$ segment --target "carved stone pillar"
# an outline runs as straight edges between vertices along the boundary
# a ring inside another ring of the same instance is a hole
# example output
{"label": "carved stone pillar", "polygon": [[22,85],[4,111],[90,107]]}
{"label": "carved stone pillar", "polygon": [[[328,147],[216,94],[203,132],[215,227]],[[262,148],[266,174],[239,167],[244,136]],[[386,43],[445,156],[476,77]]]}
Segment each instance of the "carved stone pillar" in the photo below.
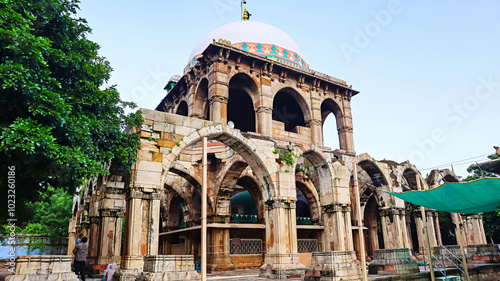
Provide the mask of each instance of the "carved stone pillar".
{"label": "carved stone pillar", "polygon": [[160,197],[156,189],[146,188],[129,188],[127,196],[126,225],[125,226],[125,241],[124,254],[122,257],[122,269],[118,275],[120,280],[128,280],[129,276],[136,275],[142,271],[143,267],[143,255],[158,255],[159,225]]}
{"label": "carved stone pillar", "polygon": [[473,214],[475,215],[471,215],[463,216],[464,221],[465,219],[465,224],[466,240],[468,245],[471,245],[486,244],[484,229],[482,226],[482,220],[481,215]]}
{"label": "carved stone pillar", "polygon": [[271,136],[272,132],[272,107],[266,106],[260,106],[256,108],[257,118],[257,132],[263,135]]}
{"label": "carved stone pillar", "polygon": [[208,235],[208,266],[211,271],[215,271],[234,270],[235,268],[231,262],[230,251],[230,228],[210,228]]}
{"label": "carved stone pillar", "polygon": [[[311,94],[311,120],[306,120],[306,126],[310,128],[312,141],[316,145],[323,145],[323,127],[321,111],[321,100],[317,94]],[[327,130],[330,128],[326,128]],[[337,148],[332,148],[335,149]]]}
{"label": "carved stone pillar", "polygon": [[437,241],[435,229],[434,221],[434,212],[436,211],[426,209],[426,213],[428,226],[428,230],[430,243],[430,247],[434,247],[437,246]]}
{"label": "carved stone pillar", "polygon": [[[351,229],[350,210],[350,206],[346,205],[333,204],[331,205],[323,206],[324,235],[325,241],[325,251],[350,251],[353,244],[352,241],[352,233],[348,233]],[[348,242],[350,239],[350,243]]]}
{"label": "carved stone pillar", "polygon": [[385,249],[391,249],[402,248],[404,245],[404,241],[403,234],[405,233],[402,219],[400,218],[404,217],[404,211],[400,209],[396,208],[389,208],[387,209],[382,209],[380,212],[382,228],[384,241],[384,245]]}
{"label": "carved stone pillar", "polygon": [[228,122],[227,117],[227,105],[229,94],[228,90],[228,86],[229,80],[227,72],[227,65],[220,63],[214,63],[211,68],[209,75],[209,92],[208,94],[210,106],[210,120],[218,123],[222,123],[226,124]]}
{"label": "carved stone pillar", "polygon": [[77,237],[76,236],[76,217],[74,216],[73,215],[70,219],[69,224],[69,228],[68,233],[69,231],[68,248],[68,255],[72,255],[72,250],[74,249]]}
{"label": "carved stone pillar", "polygon": [[313,120],[309,120],[306,124],[307,127],[310,127],[311,131],[313,144],[319,145],[323,145],[322,127],[322,123],[321,120],[315,119],[311,119]]}
{"label": "carved stone pillar", "polygon": [[350,97],[344,96],[343,101],[343,115],[339,119],[337,116],[337,126],[338,130],[339,138],[340,149],[344,150],[348,152],[355,152],[354,148],[353,133],[353,127],[351,110],[350,103]]}
{"label": "carved stone pillar", "polygon": [[426,245],[426,240],[425,231],[421,214],[420,209],[421,208],[418,208],[414,210],[414,216],[415,220],[416,228],[418,243],[418,249],[413,249],[418,251],[421,254],[425,254],[426,252],[423,247],[424,246]]}
{"label": "carved stone pillar", "polygon": [[305,265],[300,264],[299,257],[297,250],[296,222],[295,209],[295,202],[290,202],[283,200],[269,201],[265,208],[266,224],[266,250],[265,261],[260,270],[260,276],[272,279],[286,279],[293,276],[303,277]]}

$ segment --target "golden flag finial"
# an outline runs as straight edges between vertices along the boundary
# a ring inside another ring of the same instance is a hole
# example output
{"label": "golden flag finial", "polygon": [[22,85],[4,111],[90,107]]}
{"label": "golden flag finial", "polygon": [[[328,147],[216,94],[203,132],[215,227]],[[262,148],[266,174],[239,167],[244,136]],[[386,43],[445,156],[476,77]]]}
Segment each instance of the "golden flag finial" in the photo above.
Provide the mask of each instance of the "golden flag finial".
{"label": "golden flag finial", "polygon": [[246,6],[245,6],[243,14],[243,19],[244,21],[248,21],[251,15],[252,14],[249,14],[246,8]]}

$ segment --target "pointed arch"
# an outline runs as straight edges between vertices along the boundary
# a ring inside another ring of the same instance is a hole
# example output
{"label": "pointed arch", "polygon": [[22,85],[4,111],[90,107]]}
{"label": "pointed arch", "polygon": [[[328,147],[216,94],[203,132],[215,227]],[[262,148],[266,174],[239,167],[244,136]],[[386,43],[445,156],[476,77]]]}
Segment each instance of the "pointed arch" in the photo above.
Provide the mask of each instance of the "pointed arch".
{"label": "pointed arch", "polygon": [[209,120],[209,115],[210,117],[209,110],[210,108],[208,100],[208,78],[201,78],[197,85],[192,103],[192,112],[189,117],[194,117],[206,120]]}
{"label": "pointed arch", "polygon": [[186,101],[182,100],[177,107],[176,112],[177,115],[188,116],[188,106]]}
{"label": "pointed arch", "polygon": [[274,96],[273,101],[273,107],[272,120],[277,121],[284,123],[285,129],[287,131],[294,132],[296,126],[300,126],[305,127],[307,123],[311,120],[312,115],[308,104],[302,95],[300,94],[294,89],[290,87],[284,87],[279,90]]}
{"label": "pointed arch", "polygon": [[[234,130],[226,124],[217,124],[208,127],[204,127],[191,133],[183,138],[179,143],[179,145],[172,148],[172,152],[166,157],[163,158],[162,166],[164,170],[169,170],[177,157],[181,154],[183,149],[192,145],[200,142],[204,136],[210,139],[218,140],[232,149],[243,158],[245,162],[249,165],[260,184],[264,193],[264,200],[266,201],[274,197],[277,193],[275,186],[275,181],[271,176],[277,169],[275,160],[268,157],[261,152],[258,145],[251,139],[248,139],[241,134],[239,130]],[[162,175],[160,181],[164,183],[166,175]]]}
{"label": "pointed arch", "polygon": [[238,73],[231,77],[228,88],[227,120],[234,122],[234,127],[244,132],[256,132],[256,115],[254,106],[255,102],[255,97],[258,92],[258,88],[255,82],[251,77],[244,73]]}

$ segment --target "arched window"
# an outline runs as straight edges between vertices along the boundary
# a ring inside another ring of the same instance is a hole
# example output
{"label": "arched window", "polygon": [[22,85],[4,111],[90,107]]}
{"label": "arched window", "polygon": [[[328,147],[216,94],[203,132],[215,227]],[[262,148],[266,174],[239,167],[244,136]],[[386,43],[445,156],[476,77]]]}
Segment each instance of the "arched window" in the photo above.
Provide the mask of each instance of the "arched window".
{"label": "arched window", "polygon": [[254,81],[250,77],[245,74],[237,74],[231,78],[229,85],[229,96],[227,108],[227,120],[233,122],[236,128],[244,132],[256,132],[256,126],[254,104],[251,97],[256,92],[257,88]]}
{"label": "arched window", "polygon": [[323,141],[324,145],[334,149],[340,148],[340,144],[339,140],[338,129],[339,124],[338,121],[342,113],[338,104],[331,99],[325,99],[321,105],[321,113],[323,128]]}
{"label": "arched window", "polygon": [[305,127],[305,120],[304,116],[303,107],[308,108],[304,101],[302,107],[297,100],[300,95],[293,90],[288,88],[286,88],[279,91],[275,96],[273,102],[273,106],[272,119],[284,123],[285,131],[293,132],[296,126],[301,126]]}
{"label": "arched window", "polygon": [[181,101],[178,107],[177,108],[176,114],[184,116],[188,116],[188,106],[186,101]]}
{"label": "arched window", "polygon": [[205,120],[209,120],[210,118],[209,110],[208,93],[208,80],[205,78],[203,78],[198,85],[195,96],[193,112],[192,112],[191,116],[197,117]]}

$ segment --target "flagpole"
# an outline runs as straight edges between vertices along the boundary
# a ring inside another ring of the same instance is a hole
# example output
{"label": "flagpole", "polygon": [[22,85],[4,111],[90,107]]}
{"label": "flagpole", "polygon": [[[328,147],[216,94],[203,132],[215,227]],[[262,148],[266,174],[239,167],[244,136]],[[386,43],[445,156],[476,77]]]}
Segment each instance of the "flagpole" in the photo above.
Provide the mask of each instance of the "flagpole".
{"label": "flagpole", "polygon": [[201,222],[202,226],[201,233],[201,281],[206,281],[207,256],[207,138],[203,136],[202,152],[203,156],[202,157],[202,195],[201,193],[202,199],[202,211]]}

